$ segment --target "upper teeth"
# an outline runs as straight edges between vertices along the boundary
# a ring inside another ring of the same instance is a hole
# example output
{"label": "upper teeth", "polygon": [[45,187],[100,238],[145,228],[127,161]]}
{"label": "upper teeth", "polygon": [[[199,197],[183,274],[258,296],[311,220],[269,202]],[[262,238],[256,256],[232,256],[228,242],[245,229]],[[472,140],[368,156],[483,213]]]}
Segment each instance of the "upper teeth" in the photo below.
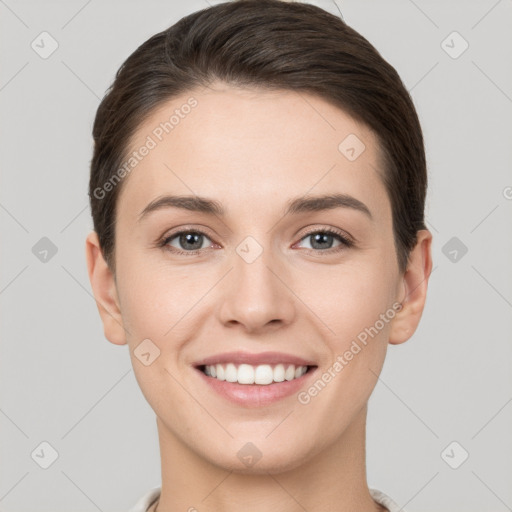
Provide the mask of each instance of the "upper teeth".
{"label": "upper teeth", "polygon": [[205,365],[205,374],[212,377],[229,382],[237,382],[240,384],[254,384],[265,385],[274,382],[282,382],[285,380],[290,381],[305,374],[307,370],[307,366],[303,366],[287,365],[286,369],[284,364],[278,364],[273,367],[267,364],[255,366],[245,364],[241,364],[237,367],[232,363],[225,364]]}

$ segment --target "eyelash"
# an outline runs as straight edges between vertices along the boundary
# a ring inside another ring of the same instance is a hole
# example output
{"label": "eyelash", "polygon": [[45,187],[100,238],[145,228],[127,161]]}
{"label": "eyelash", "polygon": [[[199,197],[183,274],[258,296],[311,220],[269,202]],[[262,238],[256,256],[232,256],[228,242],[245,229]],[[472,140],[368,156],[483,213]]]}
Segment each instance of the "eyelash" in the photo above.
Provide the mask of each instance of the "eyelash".
{"label": "eyelash", "polygon": [[[306,251],[312,251],[315,253],[325,253],[330,254],[337,253],[345,249],[352,248],[355,244],[352,240],[345,236],[340,232],[331,228],[327,228],[323,229],[318,229],[307,232],[299,241],[315,234],[326,234],[335,236],[341,243],[341,245],[337,247],[324,250],[316,249],[306,249]],[[161,239],[157,245],[165,250],[175,254],[181,255],[192,256],[198,254],[205,249],[199,249],[191,251],[185,251],[166,245],[173,239],[183,234],[198,234],[210,238],[204,231],[197,229],[186,229],[172,234]]]}

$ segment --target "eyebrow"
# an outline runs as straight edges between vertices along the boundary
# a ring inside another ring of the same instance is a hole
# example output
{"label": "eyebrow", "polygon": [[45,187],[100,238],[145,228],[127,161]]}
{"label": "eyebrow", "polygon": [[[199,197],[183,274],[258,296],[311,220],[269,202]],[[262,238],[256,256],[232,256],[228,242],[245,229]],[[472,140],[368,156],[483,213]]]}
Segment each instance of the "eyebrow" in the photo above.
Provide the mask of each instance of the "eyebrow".
{"label": "eyebrow", "polygon": [[[307,197],[300,197],[287,201],[283,216],[308,212],[315,212],[329,210],[337,208],[349,208],[362,212],[371,219],[373,219],[372,215],[368,207],[362,202],[354,197],[347,194],[330,194]],[[214,200],[198,196],[185,196],[167,195],[155,199],[147,205],[138,217],[138,222],[151,213],[155,211],[167,208],[178,208],[187,210],[221,217],[225,216],[226,211],[220,203]]]}

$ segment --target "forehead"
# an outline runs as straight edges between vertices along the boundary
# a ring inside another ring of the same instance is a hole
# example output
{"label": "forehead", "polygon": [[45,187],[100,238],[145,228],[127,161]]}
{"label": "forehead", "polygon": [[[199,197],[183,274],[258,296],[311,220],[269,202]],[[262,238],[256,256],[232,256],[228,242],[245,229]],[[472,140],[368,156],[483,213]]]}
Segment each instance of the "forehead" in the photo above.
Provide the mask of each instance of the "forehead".
{"label": "forehead", "polygon": [[[247,205],[247,199],[267,205],[270,200],[282,202],[292,196],[339,191],[373,202],[387,199],[381,180],[380,148],[373,132],[340,109],[316,96],[302,92],[286,91],[270,91],[251,88],[236,88],[221,83],[209,88],[195,89],[174,98],[157,108],[138,129],[131,141],[130,151],[140,152],[136,164],[125,179],[118,206],[120,212],[126,202],[135,216],[148,202],[166,193],[196,194],[215,198],[233,207]],[[139,151],[145,146],[151,149]]]}

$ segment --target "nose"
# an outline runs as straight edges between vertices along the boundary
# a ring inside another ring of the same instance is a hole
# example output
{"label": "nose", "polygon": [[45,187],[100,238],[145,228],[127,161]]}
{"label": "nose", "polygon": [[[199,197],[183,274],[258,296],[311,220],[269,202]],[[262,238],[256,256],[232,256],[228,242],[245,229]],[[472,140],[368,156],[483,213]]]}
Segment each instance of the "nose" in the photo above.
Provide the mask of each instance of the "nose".
{"label": "nose", "polygon": [[219,298],[221,302],[220,311],[220,320],[227,327],[237,326],[248,333],[257,333],[283,327],[292,323],[296,315],[296,304],[294,300],[294,295],[290,288],[290,277],[283,262],[272,256],[269,250],[263,250],[260,256],[251,262],[234,251],[232,262],[233,270],[227,275],[228,280]]}

